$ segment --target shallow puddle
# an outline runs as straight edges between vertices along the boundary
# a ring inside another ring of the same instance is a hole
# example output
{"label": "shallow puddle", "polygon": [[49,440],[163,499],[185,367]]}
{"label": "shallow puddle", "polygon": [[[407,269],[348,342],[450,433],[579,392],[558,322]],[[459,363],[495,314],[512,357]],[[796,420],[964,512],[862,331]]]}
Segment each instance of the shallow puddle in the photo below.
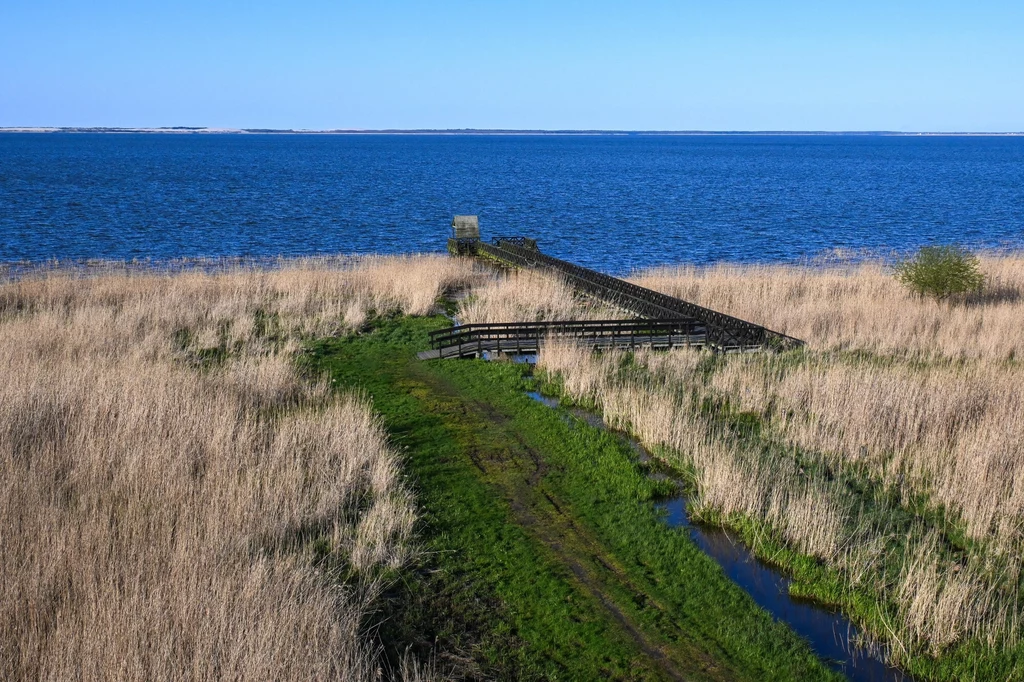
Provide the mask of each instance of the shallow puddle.
{"label": "shallow puddle", "polygon": [[[664,520],[669,526],[686,529],[698,547],[718,563],[729,578],[747,592],[756,603],[808,641],[813,651],[828,664],[854,682],[912,682],[912,678],[897,669],[885,664],[878,652],[853,644],[862,640],[858,630],[843,614],[806,601],[792,598],[789,593],[790,579],[774,568],[757,559],[737,537],[722,529],[697,525],[690,522],[684,495],[659,502],[654,506],[664,513]],[[612,432],[599,415],[577,408],[571,408],[566,413],[567,418],[575,417],[594,427]],[[635,452],[640,462],[648,462],[652,458],[636,439],[620,434]],[[551,408],[559,408],[560,400],[532,391],[527,393],[529,397]],[[651,473],[652,477],[664,479],[664,473]]]}
{"label": "shallow puddle", "polygon": [[534,391],[527,392],[528,397],[549,407],[554,408],[560,407],[560,399],[545,396],[538,392]]}

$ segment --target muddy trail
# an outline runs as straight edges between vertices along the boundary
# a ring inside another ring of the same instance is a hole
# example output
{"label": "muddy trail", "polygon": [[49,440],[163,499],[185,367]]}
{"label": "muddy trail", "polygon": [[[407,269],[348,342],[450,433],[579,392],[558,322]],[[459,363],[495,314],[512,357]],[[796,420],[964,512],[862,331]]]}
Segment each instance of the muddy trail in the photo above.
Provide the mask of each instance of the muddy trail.
{"label": "muddy trail", "polygon": [[527,397],[528,369],[508,363],[416,361],[414,352],[422,343],[416,322],[405,319],[367,336],[326,341],[312,348],[306,363],[340,390],[358,390],[369,396],[397,446],[407,453],[407,472],[420,508],[421,563],[397,583],[379,617],[380,642],[399,659],[408,650],[462,679],[761,680],[841,680],[799,637],[760,608],[687,537],[667,527],[655,502],[673,490],[651,479],[628,444],[602,430],[568,422],[563,416]]}
{"label": "muddy trail", "polygon": [[[616,561],[592,534],[575,521],[559,501],[558,493],[544,483],[552,468],[538,450],[530,446],[512,424],[509,416],[487,402],[465,399],[453,385],[418,365],[413,365],[411,371],[438,399],[434,406],[445,408],[479,433],[487,433],[487,439],[477,439],[468,455],[476,468],[510,508],[515,522],[535,540],[543,545],[572,576],[578,588],[589,594],[605,611],[607,616],[663,674],[665,680],[709,679],[718,680],[739,679],[728,668],[717,663],[712,655],[686,642],[684,629],[674,622],[669,611],[632,582]],[[651,633],[627,614],[618,601],[623,595],[658,612],[657,618],[673,629],[671,640]]]}

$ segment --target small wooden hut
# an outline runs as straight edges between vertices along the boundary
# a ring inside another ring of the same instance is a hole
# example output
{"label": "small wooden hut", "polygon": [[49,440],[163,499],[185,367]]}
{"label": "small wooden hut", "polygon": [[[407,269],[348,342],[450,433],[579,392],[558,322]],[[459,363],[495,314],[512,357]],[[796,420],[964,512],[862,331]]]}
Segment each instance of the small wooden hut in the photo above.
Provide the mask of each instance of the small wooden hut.
{"label": "small wooden hut", "polygon": [[479,241],[479,226],[478,215],[455,215],[452,222],[452,236],[448,241],[448,251],[454,255],[466,255],[474,253],[476,245]]}
{"label": "small wooden hut", "polygon": [[455,215],[452,222],[453,236],[456,239],[479,239],[479,225],[478,216],[474,215]]}

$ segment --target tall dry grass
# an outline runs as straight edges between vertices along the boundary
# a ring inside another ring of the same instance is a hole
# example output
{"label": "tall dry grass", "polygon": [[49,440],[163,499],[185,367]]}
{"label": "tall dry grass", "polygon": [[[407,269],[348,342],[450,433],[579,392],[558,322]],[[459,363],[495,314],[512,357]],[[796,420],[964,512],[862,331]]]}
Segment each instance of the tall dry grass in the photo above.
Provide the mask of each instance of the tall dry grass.
{"label": "tall dry grass", "polygon": [[[1018,604],[1015,598],[1021,565],[1005,553],[993,555],[981,549],[963,561],[952,560],[928,528],[906,525],[907,511],[888,508],[884,492],[867,512],[863,500],[851,492],[843,478],[806,465],[807,452],[797,453],[789,446],[766,447],[763,440],[738,437],[701,406],[719,397],[703,383],[701,365],[711,362],[699,351],[642,352],[635,355],[628,370],[621,369],[626,355],[619,351],[596,355],[576,345],[547,344],[539,355],[538,365],[561,381],[569,395],[597,405],[609,425],[631,432],[647,447],[663,453],[671,465],[693,472],[697,492],[688,506],[693,519],[708,523],[732,523],[741,518],[756,520],[772,531],[763,537],[770,552],[775,537],[802,553],[814,557],[842,574],[852,587],[867,586],[897,606],[896,619],[884,629],[875,628],[873,634],[890,642],[893,663],[922,650],[938,653],[951,644],[977,638],[992,646],[1013,645],[1017,640]],[[896,516],[885,522],[887,512]]]}
{"label": "tall dry grass", "polygon": [[882,365],[814,354],[797,364],[777,361],[767,356],[732,359],[714,375],[711,386],[743,407],[767,416],[777,434],[788,442],[820,452],[837,466],[855,464],[867,467],[877,478],[898,489],[906,500],[922,492],[957,515],[972,538],[1013,546],[1024,540],[1021,526],[1024,510],[1024,368],[986,361],[965,364],[915,367],[900,363]]}
{"label": "tall dry grass", "polygon": [[776,523],[791,542],[810,555],[828,559],[836,557],[842,549],[836,528],[842,525],[839,511],[828,500],[827,491],[804,480],[798,466],[789,457],[773,456],[745,447],[734,439],[722,437],[708,416],[695,409],[693,393],[655,373],[671,366],[674,376],[696,371],[706,356],[702,351],[661,352],[638,351],[632,361],[652,372],[645,376],[622,368],[625,352],[594,353],[572,343],[548,343],[538,355],[538,366],[561,381],[565,391],[578,400],[598,406],[609,426],[633,433],[642,443],[651,448],[667,448],[685,458],[672,463],[695,468],[700,496],[690,507],[695,517],[706,519],[713,515],[741,514]]}
{"label": "tall dry grass", "polygon": [[885,264],[875,261],[827,267],[721,265],[704,268],[689,266],[662,268],[641,272],[630,279],[637,284],[739,317],[802,339],[816,350],[858,349],[887,354],[976,359],[1001,360],[1024,357],[1024,336],[1020,335],[1024,309],[1024,257],[1017,255],[982,255],[981,266],[987,280],[987,292],[965,305],[918,298],[899,284]]}
{"label": "tall dry grass", "polygon": [[[909,295],[880,263],[869,263],[842,269],[771,267],[660,270],[639,278],[662,289],[694,294],[695,298],[739,316],[746,314],[806,339],[812,351],[799,362],[762,355],[730,358],[714,375],[711,386],[745,407],[767,416],[787,441],[827,454],[837,462],[863,464],[888,483],[902,487],[905,497],[924,491],[961,516],[970,534],[979,539],[994,537],[1008,543],[1019,541],[1024,497],[1024,370],[1013,361],[1024,338],[1024,258],[1010,255],[981,259],[989,291],[973,300],[943,304]],[[839,350],[885,352],[886,357],[828,353]]]}
{"label": "tall dry grass", "polygon": [[[1024,328],[1024,257],[988,257],[981,261],[991,284],[988,294],[966,302],[939,304],[908,295],[877,262],[839,268],[772,266],[662,269],[635,277],[637,282],[806,339],[810,349],[789,355],[747,354],[715,358],[697,351],[636,354],[627,370],[623,353],[594,355],[570,346],[549,345],[540,354],[539,365],[563,380],[566,392],[597,404],[609,422],[634,432],[646,445],[664,447],[677,465],[694,470],[697,492],[692,508],[696,517],[716,522],[738,515],[761,521],[789,545],[835,568],[852,586],[868,585],[898,609],[874,634],[889,641],[894,661],[914,651],[938,654],[951,644],[977,639],[992,647],[1014,647],[1019,640],[1021,566],[1024,544],[1024,374],[1016,362]],[[757,426],[757,437],[741,437],[720,422],[721,411]],[[943,511],[953,529],[918,516],[922,506]],[[843,481],[852,478],[875,487],[866,498],[853,494]],[[951,553],[949,537],[961,532],[971,542]]]}
{"label": "tall dry grass", "polygon": [[516,270],[498,275],[474,288],[472,294],[461,302],[458,317],[459,321],[464,324],[552,320],[604,319],[616,318],[622,315],[590,299],[580,296],[560,278],[532,270]]}
{"label": "tall dry grass", "polygon": [[[414,506],[400,475],[400,458],[362,397],[333,395],[323,383],[299,377],[292,359],[300,335],[331,333],[361,324],[371,310],[428,311],[440,291],[467,284],[479,275],[468,265],[448,258],[366,258],[338,268],[327,262],[286,263],[276,269],[168,274],[112,268],[106,273],[37,272],[0,284],[0,365],[6,369],[0,398],[0,679],[381,679],[380,651],[364,628],[386,572],[402,567],[410,556]],[[419,677],[416,662],[406,662],[402,670]]]}

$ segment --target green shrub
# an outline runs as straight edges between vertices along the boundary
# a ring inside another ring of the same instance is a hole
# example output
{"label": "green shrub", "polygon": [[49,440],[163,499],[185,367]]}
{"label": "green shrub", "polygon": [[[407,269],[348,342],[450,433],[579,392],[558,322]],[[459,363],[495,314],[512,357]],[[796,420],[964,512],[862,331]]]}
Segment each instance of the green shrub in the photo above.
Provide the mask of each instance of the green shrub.
{"label": "green shrub", "polygon": [[931,296],[940,301],[953,295],[970,293],[979,291],[984,283],[984,277],[980,270],[978,258],[968,250],[955,246],[928,246],[920,248],[914,256],[899,263],[895,267],[897,280],[921,296]]}

